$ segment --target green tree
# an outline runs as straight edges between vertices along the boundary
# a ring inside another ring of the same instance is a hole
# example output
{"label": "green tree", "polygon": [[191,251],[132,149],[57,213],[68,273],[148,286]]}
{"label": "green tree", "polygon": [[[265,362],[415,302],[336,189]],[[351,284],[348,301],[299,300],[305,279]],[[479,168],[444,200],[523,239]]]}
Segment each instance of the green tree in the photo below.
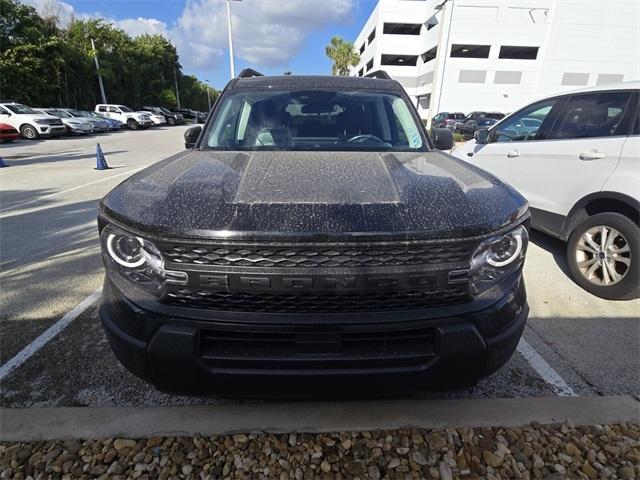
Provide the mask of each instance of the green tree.
{"label": "green tree", "polygon": [[353,43],[345,40],[341,37],[335,36],[331,38],[329,45],[325,49],[326,55],[333,61],[332,72],[333,75],[338,75],[345,76],[349,75],[349,68],[357,65],[360,60],[360,56],[355,48]]}
{"label": "green tree", "polygon": [[[207,86],[195,77],[182,75],[176,47],[160,35],[144,35],[133,38],[111,24],[99,19],[74,20],[64,29],[57,26],[56,3],[51,0],[43,19],[32,7],[23,5],[17,0],[0,0],[0,98],[14,99],[32,106],[51,107],[61,106],[85,109],[92,109],[101,99],[90,40],[94,39],[100,62],[100,69],[108,102],[125,104],[133,108],[140,108],[144,105],[174,106],[177,102],[174,91],[174,71],[179,80],[181,105],[200,110],[207,110]],[[212,91],[213,99],[217,98],[218,92]]]}

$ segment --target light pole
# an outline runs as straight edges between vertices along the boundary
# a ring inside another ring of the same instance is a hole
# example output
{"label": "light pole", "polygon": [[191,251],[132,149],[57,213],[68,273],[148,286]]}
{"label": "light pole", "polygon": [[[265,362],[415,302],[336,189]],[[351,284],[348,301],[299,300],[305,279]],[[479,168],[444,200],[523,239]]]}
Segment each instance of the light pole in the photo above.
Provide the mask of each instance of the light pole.
{"label": "light pole", "polygon": [[[230,5],[232,0],[226,0],[228,31],[229,57],[230,55],[230,77],[233,78],[235,77],[234,57],[233,50],[232,27],[231,14],[231,9]],[[233,0],[236,1],[242,1],[240,0]]]}
{"label": "light pole", "polygon": [[97,72],[100,90],[103,104],[107,104],[106,96],[102,79],[100,71],[100,68],[96,50],[95,47],[94,40],[90,39],[91,44],[94,57],[94,60]]}
{"label": "light pole", "polygon": [[454,5],[454,0],[445,0],[434,8],[437,11],[442,11],[442,19],[439,40],[437,50],[436,66],[435,64],[431,93],[431,99],[429,109],[429,117],[427,121],[427,128],[430,129],[432,118],[435,114],[439,113],[443,87],[446,63],[448,55]]}
{"label": "light pole", "polygon": [[205,81],[207,85],[207,91],[208,107],[208,111],[211,111],[211,104],[210,91],[210,87],[209,83],[210,81],[205,79]]}

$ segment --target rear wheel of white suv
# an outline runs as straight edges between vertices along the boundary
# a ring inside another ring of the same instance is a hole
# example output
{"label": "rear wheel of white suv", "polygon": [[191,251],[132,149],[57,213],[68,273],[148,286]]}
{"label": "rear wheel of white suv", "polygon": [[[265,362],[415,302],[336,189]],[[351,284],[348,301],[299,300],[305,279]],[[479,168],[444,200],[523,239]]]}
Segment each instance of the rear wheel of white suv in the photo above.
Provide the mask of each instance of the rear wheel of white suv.
{"label": "rear wheel of white suv", "polygon": [[567,248],[567,258],[569,269],[575,281],[586,290],[595,295],[605,299],[622,300],[636,298],[640,295],[640,228],[630,218],[618,213],[600,213],[590,217],[578,226],[569,237]]}

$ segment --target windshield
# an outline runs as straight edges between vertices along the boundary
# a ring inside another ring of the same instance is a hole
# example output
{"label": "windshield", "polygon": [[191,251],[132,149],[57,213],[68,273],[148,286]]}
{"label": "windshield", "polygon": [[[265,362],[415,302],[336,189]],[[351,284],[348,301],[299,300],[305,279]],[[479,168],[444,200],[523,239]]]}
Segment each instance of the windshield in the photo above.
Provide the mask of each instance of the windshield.
{"label": "windshield", "polygon": [[120,105],[120,106],[117,107],[123,112],[133,112],[133,110],[125,106]]}
{"label": "windshield", "polygon": [[45,110],[45,113],[54,116],[61,118],[69,118],[72,116],[66,112],[58,110]]}
{"label": "windshield", "polygon": [[9,109],[13,112],[19,114],[37,114],[40,113],[26,106],[19,104],[5,104],[5,107]]}
{"label": "windshield", "polygon": [[332,91],[324,90],[302,91],[248,91],[235,92],[225,96],[216,111],[215,118],[206,135],[206,147],[224,150],[357,150],[382,151],[415,151],[426,149],[419,129],[404,98],[394,94],[365,91]]}

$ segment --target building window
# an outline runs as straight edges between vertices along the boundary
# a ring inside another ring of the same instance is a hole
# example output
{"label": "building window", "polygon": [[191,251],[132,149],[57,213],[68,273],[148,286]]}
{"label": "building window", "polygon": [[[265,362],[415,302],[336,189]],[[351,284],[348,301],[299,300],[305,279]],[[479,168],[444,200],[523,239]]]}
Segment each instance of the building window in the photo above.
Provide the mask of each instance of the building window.
{"label": "building window", "polygon": [[364,74],[364,68],[361,68],[358,72],[358,76],[362,77]]}
{"label": "building window", "polygon": [[410,35],[420,35],[422,24],[415,24],[393,23],[384,23],[383,32],[385,34]]}
{"label": "building window", "polygon": [[488,58],[490,50],[490,45],[480,45],[458,44],[453,44],[451,50],[450,57],[469,58]]}
{"label": "building window", "polygon": [[417,105],[420,110],[428,110],[430,106],[431,94],[425,94],[427,95],[417,97]]}
{"label": "building window", "polygon": [[607,84],[618,83],[622,82],[624,78],[624,74],[599,74],[596,81],[596,85],[602,85]]}
{"label": "building window", "polygon": [[517,59],[536,60],[539,48],[540,47],[516,46],[501,46],[499,56],[500,59]]}
{"label": "building window", "polygon": [[370,72],[373,67],[373,57],[368,63],[367,61],[366,67],[366,71],[369,72]]}
{"label": "building window", "polygon": [[366,45],[363,41],[363,44],[360,46],[359,50],[360,54],[363,54],[365,50]]}
{"label": "building window", "polygon": [[437,17],[433,16],[428,20],[427,21],[426,26],[428,31],[435,27],[438,23]]}
{"label": "building window", "polygon": [[460,70],[459,75],[459,83],[484,83],[486,78],[486,70]]}
{"label": "building window", "polygon": [[422,54],[421,56],[423,63],[426,63],[435,59],[437,54],[437,46],[436,46]]}
{"label": "building window", "polygon": [[375,39],[376,31],[376,30],[375,27],[369,35],[368,38],[368,43],[371,44],[371,42]]}
{"label": "building window", "polygon": [[564,73],[561,81],[561,85],[566,86],[587,86],[589,79],[589,73],[574,73],[568,72]]}
{"label": "building window", "polygon": [[522,73],[521,71],[495,71],[494,84],[521,84]]}
{"label": "building window", "polygon": [[415,66],[417,62],[417,56],[407,55],[385,55],[383,54],[381,58],[381,65],[406,66]]}

